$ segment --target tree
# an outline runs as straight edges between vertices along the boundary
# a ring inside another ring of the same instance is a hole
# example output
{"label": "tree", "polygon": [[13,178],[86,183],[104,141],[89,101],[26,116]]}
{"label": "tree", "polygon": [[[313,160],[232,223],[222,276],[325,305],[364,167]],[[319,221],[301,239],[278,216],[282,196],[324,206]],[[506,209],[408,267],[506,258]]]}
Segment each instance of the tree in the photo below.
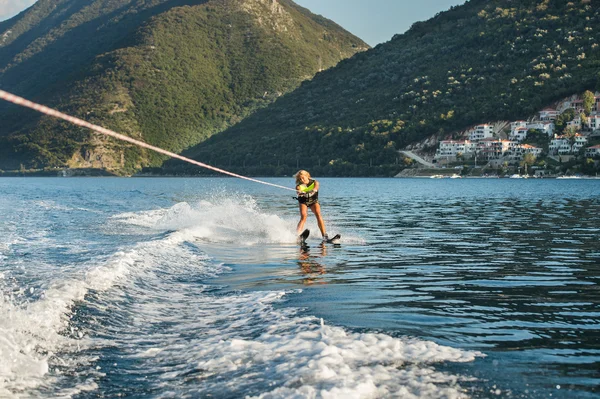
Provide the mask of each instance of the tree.
{"label": "tree", "polygon": [[581,113],[583,114],[580,114],[581,123],[582,127],[587,125],[588,123],[588,117],[585,113]]}
{"label": "tree", "polygon": [[582,165],[582,169],[581,167],[582,172],[588,175],[598,174],[597,173],[598,169],[594,160],[590,158],[586,158]]}
{"label": "tree", "polygon": [[590,115],[593,106],[595,102],[595,97],[594,95],[591,91],[587,90],[583,93],[583,108],[586,115]]}
{"label": "tree", "polygon": [[535,163],[536,157],[533,153],[527,153],[525,154],[524,154],[523,158],[520,164],[521,167],[524,167],[524,174],[527,175],[528,173],[527,171],[529,166],[533,165]]}
{"label": "tree", "polygon": [[565,110],[562,114],[558,116],[555,122],[555,124],[559,131],[562,132],[565,128],[567,124],[567,122],[569,122],[575,119],[576,113],[574,109],[572,108],[568,108],[570,109]]}

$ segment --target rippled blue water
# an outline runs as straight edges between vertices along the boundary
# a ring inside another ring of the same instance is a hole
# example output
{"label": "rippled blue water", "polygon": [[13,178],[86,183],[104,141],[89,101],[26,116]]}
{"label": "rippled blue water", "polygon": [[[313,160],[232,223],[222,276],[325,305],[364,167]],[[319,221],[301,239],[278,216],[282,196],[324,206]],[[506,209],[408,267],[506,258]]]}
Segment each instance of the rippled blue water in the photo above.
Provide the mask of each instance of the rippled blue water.
{"label": "rippled blue water", "polygon": [[[289,192],[236,179],[0,178],[0,333],[0,396],[143,397],[327,397],[458,397],[599,398],[600,368],[600,180],[428,179],[320,179],[322,207],[329,232],[343,234],[341,246],[320,246],[314,216],[307,223],[314,235],[305,249],[293,243],[298,210]],[[292,179],[266,179],[291,187]]]}

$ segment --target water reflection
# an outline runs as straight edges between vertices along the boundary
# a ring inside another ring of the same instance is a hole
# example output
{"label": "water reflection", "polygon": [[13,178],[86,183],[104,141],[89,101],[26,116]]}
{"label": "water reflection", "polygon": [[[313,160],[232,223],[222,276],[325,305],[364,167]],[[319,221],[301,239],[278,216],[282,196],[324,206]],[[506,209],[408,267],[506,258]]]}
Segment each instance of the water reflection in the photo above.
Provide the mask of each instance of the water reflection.
{"label": "water reflection", "polygon": [[322,277],[326,272],[325,266],[321,263],[321,259],[327,256],[327,244],[322,243],[314,248],[311,254],[311,247],[307,245],[302,245],[299,250],[298,265],[303,276],[302,280],[304,285],[322,284],[326,284],[326,280]]}

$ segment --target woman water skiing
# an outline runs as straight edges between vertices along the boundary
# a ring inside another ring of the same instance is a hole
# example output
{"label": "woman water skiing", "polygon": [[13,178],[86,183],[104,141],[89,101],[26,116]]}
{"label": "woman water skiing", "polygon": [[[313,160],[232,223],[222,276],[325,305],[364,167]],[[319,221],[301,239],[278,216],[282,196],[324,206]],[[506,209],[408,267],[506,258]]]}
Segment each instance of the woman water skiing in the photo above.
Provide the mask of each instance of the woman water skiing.
{"label": "woman water skiing", "polygon": [[307,217],[309,207],[315,215],[317,219],[318,226],[321,232],[324,242],[329,240],[321,213],[320,206],[318,199],[319,182],[311,178],[310,173],[305,170],[300,170],[295,174],[297,197],[299,204],[300,216],[300,220],[297,226],[297,234],[299,237],[303,230]]}

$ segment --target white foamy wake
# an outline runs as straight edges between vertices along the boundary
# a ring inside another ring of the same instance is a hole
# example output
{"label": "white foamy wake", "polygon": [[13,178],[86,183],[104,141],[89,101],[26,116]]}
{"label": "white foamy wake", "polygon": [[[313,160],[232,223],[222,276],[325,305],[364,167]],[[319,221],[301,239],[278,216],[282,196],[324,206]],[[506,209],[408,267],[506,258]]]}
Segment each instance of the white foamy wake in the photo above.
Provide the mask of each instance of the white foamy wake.
{"label": "white foamy wake", "polygon": [[[465,396],[458,383],[469,379],[436,371],[430,366],[439,362],[471,362],[482,353],[460,350],[421,340],[394,338],[386,334],[368,333],[350,333],[341,328],[326,326],[311,317],[287,317],[279,314],[261,335],[252,339],[231,338],[203,347],[200,351],[200,357],[208,360],[199,361],[198,368],[208,370],[213,374],[237,374],[242,379],[252,376],[269,381],[274,387],[253,396],[263,398],[383,398],[396,397],[409,398],[453,398]],[[262,299],[263,303],[272,301],[275,297],[271,295]],[[226,383],[234,385],[240,383],[234,379]],[[279,312],[271,308],[268,312],[272,315]]]}
{"label": "white foamy wake", "polygon": [[27,397],[30,390],[53,384],[57,379],[58,372],[49,377],[45,375],[54,367],[71,368],[79,363],[90,361],[80,357],[75,358],[63,355],[79,351],[88,345],[89,341],[83,332],[72,326],[70,322],[74,314],[73,309],[77,302],[83,300],[87,292],[91,290],[101,291],[107,289],[128,273],[135,259],[124,253],[116,253],[105,266],[92,267],[82,276],[69,278],[50,283],[38,300],[30,301],[20,295],[23,290],[12,289],[5,283],[0,285],[0,369],[0,397],[17,397],[21,395]]}
{"label": "white foamy wake", "polygon": [[[156,335],[144,335],[144,342],[155,342],[153,347],[143,346],[130,356],[145,364],[148,374],[156,371],[159,376],[153,383],[168,397],[188,396],[192,391],[201,395],[273,398],[458,398],[467,396],[459,384],[471,378],[436,371],[433,366],[441,362],[469,362],[483,354],[438,345],[432,342],[406,338],[395,338],[385,334],[369,333],[351,333],[339,327],[325,326],[312,316],[299,316],[293,308],[276,309],[273,305],[286,294],[256,292],[224,297],[198,297],[194,310],[199,316],[196,321],[188,321],[178,334],[173,330]],[[182,342],[179,336],[189,330],[196,331],[194,337]],[[138,312],[151,316],[152,311],[139,308]],[[180,381],[187,382],[182,389]]]}
{"label": "white foamy wake", "polygon": [[[440,362],[467,362],[482,354],[442,346],[429,342],[372,333],[352,333],[338,327],[325,326],[313,317],[299,315],[297,309],[273,306],[287,296],[284,292],[209,295],[200,282],[223,271],[223,267],[211,263],[193,242],[208,241],[245,243],[264,242],[294,242],[295,220],[286,220],[259,211],[251,198],[237,199],[224,198],[213,202],[202,201],[195,205],[180,203],[171,208],[146,212],[122,214],[113,218],[106,229],[133,228],[136,234],[149,229],[164,235],[70,270],[70,274],[59,275],[36,301],[29,301],[15,295],[4,275],[0,277],[0,327],[0,397],[27,397],[49,391],[51,396],[70,397],[83,391],[98,390],[104,395],[102,383],[103,370],[96,370],[94,363],[104,347],[115,347],[125,357],[134,359],[132,372],[151,376],[146,383],[161,397],[202,396],[250,396],[266,398],[392,397],[449,398],[465,396],[459,384],[469,378],[436,371],[434,365]],[[94,311],[94,318],[74,323],[75,311],[82,300]],[[72,378],[74,372],[81,378]]]}
{"label": "white foamy wake", "polygon": [[[16,281],[7,281],[7,271],[0,274],[0,397],[26,397],[35,396],[42,392],[51,392],[53,396],[70,397],[82,391],[94,390],[98,388],[95,377],[101,373],[89,368],[96,358],[84,355],[86,349],[107,344],[89,337],[89,332],[78,328],[72,321],[79,303],[86,300],[86,295],[91,292],[99,294],[110,290],[111,301],[117,299],[124,291],[114,288],[132,284],[132,279],[143,274],[147,269],[162,270],[181,270],[191,265],[207,277],[221,272],[222,268],[216,267],[206,268],[206,257],[184,244],[189,234],[174,232],[162,239],[138,243],[131,248],[91,262],[64,268],[56,273],[54,280],[42,283],[43,291],[35,300],[32,295],[34,288],[20,287]],[[75,383],[63,381],[73,376],[74,370],[84,370],[85,376]]]}
{"label": "white foamy wake", "polygon": [[[391,397],[414,398],[455,398],[467,396],[458,383],[470,378],[436,371],[433,365],[444,362],[470,362],[483,353],[442,346],[431,342],[373,333],[351,333],[341,328],[322,325],[313,317],[300,317],[293,308],[276,308],[272,305],[286,296],[284,292],[269,293],[259,292],[214,297],[205,295],[188,295],[181,289],[172,297],[178,299],[171,303],[158,293],[159,282],[152,291],[137,292],[138,302],[133,313],[147,325],[168,320],[171,330],[144,333],[143,339],[133,336],[125,340],[131,357],[141,360],[148,373],[160,376],[153,383],[167,396],[185,396],[191,393],[185,389],[170,391],[170,385],[179,386],[179,381],[187,381],[193,392],[222,396],[238,395],[265,398],[384,398]],[[293,231],[295,220],[287,221],[260,212],[252,200],[243,202],[225,199],[215,204],[203,201],[194,206],[182,202],[169,209],[117,216],[123,222],[163,231],[177,231],[169,236],[169,240],[184,240],[198,237],[213,241],[251,242],[256,235],[266,242],[293,242],[295,237],[289,237],[282,232]],[[261,235],[262,228],[282,230],[277,236]],[[183,341],[181,335],[189,335],[189,330],[197,333]],[[194,297],[193,303],[186,303],[185,297]],[[147,276],[143,279],[149,284],[153,277]],[[198,392],[197,384],[203,387]]]}
{"label": "white foamy wake", "polygon": [[[220,194],[209,200],[202,200],[194,203],[180,202],[170,208],[152,210],[140,212],[127,212],[112,217],[111,221],[134,228],[129,232],[140,234],[147,234],[159,231],[184,231],[192,237],[205,241],[219,243],[234,243],[244,246],[259,244],[295,244],[297,238],[295,233],[298,220],[298,216],[293,208],[291,217],[283,217],[261,210],[254,199],[250,196],[242,195]],[[364,239],[351,233],[340,229],[328,220],[326,220],[328,231],[333,234],[342,233],[344,244],[354,244],[365,245]],[[320,236],[315,217],[310,213],[306,226],[313,232],[312,236],[317,241]]]}
{"label": "white foamy wake", "polygon": [[254,199],[248,196],[224,196],[210,201],[203,200],[191,205],[186,202],[179,203],[170,208],[134,213],[123,213],[112,218],[113,222],[123,223],[152,231],[184,231],[197,239],[213,242],[233,242],[244,245],[250,245],[258,243],[296,243],[295,229],[297,220],[285,220],[276,215],[260,211]]}

